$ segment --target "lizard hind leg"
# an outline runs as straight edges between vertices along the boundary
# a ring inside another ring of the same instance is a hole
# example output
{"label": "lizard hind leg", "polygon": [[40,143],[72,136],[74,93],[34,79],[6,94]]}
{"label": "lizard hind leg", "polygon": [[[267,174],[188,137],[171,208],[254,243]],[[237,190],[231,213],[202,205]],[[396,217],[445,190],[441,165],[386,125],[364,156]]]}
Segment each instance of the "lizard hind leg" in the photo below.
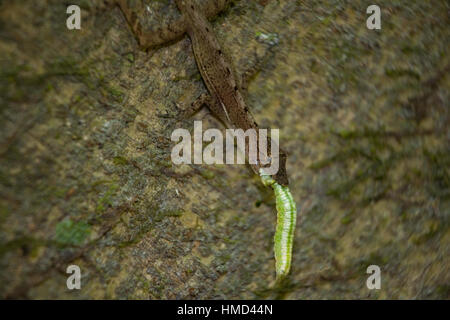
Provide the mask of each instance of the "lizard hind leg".
{"label": "lizard hind leg", "polygon": [[146,49],[158,46],[168,42],[170,42],[181,37],[186,31],[186,26],[183,15],[180,17],[164,26],[160,27],[155,30],[145,30],[142,26],[142,24],[136,12],[144,12],[143,8],[138,8],[134,5],[130,5],[129,2],[134,3],[136,1],[122,0],[115,0],[116,4],[119,6],[127,21],[141,48]]}

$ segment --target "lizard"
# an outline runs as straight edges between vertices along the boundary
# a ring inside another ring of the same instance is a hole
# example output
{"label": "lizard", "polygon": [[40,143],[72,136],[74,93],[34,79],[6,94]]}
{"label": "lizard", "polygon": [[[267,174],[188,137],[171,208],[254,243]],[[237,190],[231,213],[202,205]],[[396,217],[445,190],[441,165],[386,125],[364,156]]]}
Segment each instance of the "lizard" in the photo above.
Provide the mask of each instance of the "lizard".
{"label": "lizard", "polygon": [[[258,125],[245,102],[241,91],[242,83],[238,84],[237,79],[214,34],[208,20],[226,7],[230,0],[216,0],[205,2],[200,5],[193,0],[174,0],[182,16],[165,28],[161,28],[154,32],[144,32],[140,23],[135,13],[130,7],[127,0],[116,0],[142,48],[154,47],[179,38],[187,33],[191,39],[192,49],[198,68],[209,94],[203,94],[189,106],[194,111],[206,105],[218,119],[228,127],[245,130],[252,129],[258,132]],[[254,172],[260,176],[264,185],[273,187],[276,196],[277,212],[277,225],[274,250],[275,254],[277,280],[281,280],[289,273],[296,217],[296,207],[289,190],[286,169],[287,153],[279,147],[278,170],[274,175],[269,176],[264,173],[264,166],[259,162],[250,165]],[[274,142],[267,138],[267,150],[271,150],[270,146]]]}
{"label": "lizard", "polygon": [[[228,127],[241,129],[245,131],[249,129],[254,129],[258,132],[259,127],[244,100],[241,90],[242,85],[237,82],[232,68],[221,48],[208,21],[208,17],[212,17],[224,9],[232,1],[228,0],[216,0],[204,2],[200,6],[194,0],[174,0],[183,16],[168,25],[153,32],[144,31],[135,13],[128,4],[128,0],[117,0],[117,1],[141,47],[147,49],[174,40],[187,33],[191,39],[193,51],[198,68],[210,95],[203,94],[189,106],[191,113],[206,105],[216,117]],[[273,177],[277,183],[284,186],[288,186],[288,181],[286,169],[287,153],[278,146],[279,151],[278,164],[278,171]],[[263,166],[260,162],[250,165],[254,172],[259,175]],[[269,137],[267,141],[267,150],[271,150],[272,141]]]}

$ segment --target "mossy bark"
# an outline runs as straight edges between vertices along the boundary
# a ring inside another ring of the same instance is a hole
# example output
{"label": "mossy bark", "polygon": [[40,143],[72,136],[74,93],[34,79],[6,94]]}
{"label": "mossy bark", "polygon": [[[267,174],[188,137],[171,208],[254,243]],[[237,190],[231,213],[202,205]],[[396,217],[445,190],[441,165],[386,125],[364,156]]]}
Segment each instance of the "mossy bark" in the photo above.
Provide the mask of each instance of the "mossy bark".
{"label": "mossy bark", "polygon": [[[207,111],[178,123],[174,119],[178,111],[205,91],[192,54],[188,37],[144,53],[140,50],[119,9],[99,1],[72,1],[82,8],[82,30],[67,30],[65,4],[59,0],[31,1],[0,1],[0,298],[135,298],[139,299],[268,298],[302,299],[315,298],[449,298],[449,126],[449,7],[447,1],[377,1],[382,10],[382,30],[367,30],[366,25],[368,1],[238,1],[213,22],[214,31],[239,74],[262,59],[262,68],[251,81],[247,101],[260,126],[279,128],[282,147],[288,151],[289,184],[299,210],[291,274],[284,287],[271,287],[275,274],[273,243],[276,217],[273,197],[246,166],[173,165],[170,158],[172,130],[178,125],[192,130],[193,119],[204,119],[203,128],[222,127]],[[178,15],[173,1],[148,1],[148,12],[140,18],[154,26]],[[82,267],[82,290],[67,290],[65,269],[72,264]],[[379,291],[366,288],[367,265],[380,265],[383,285]]]}

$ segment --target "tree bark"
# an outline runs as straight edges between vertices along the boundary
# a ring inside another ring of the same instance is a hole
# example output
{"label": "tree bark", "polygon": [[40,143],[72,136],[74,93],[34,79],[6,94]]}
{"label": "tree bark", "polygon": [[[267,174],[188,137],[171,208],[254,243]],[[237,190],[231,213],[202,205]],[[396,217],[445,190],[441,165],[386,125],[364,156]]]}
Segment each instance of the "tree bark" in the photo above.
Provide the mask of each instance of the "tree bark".
{"label": "tree bark", "polygon": [[[280,129],[280,144],[288,153],[288,175],[298,211],[291,275],[282,288],[271,287],[275,277],[273,246],[276,216],[273,196],[246,165],[174,165],[171,161],[171,133],[177,126],[192,130],[194,119],[203,119],[203,128],[222,128],[221,124],[205,111],[177,123],[177,112],[206,91],[193,58],[189,37],[145,52],[140,50],[120,10],[101,1],[71,1],[82,8],[81,30],[66,29],[66,5],[59,1],[2,1],[0,3],[0,298],[61,299],[159,299],[282,298],[286,299],[333,298],[449,298],[449,138],[449,7],[446,1],[377,1],[381,9],[381,30],[366,29],[368,1],[237,1],[213,22],[214,32],[240,75],[262,59],[262,67],[250,83],[247,102],[259,125]],[[178,16],[174,1],[153,1],[140,18],[153,27]],[[368,265],[378,265],[381,270],[381,290],[369,290],[366,286]],[[80,290],[67,290],[68,265],[79,265],[82,275]]]}

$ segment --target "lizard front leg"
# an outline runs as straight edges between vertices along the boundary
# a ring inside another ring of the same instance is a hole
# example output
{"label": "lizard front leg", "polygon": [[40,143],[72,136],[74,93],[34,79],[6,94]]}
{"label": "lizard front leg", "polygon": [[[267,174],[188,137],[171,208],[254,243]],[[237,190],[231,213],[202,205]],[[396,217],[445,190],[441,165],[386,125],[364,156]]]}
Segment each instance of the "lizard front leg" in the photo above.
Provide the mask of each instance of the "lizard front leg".
{"label": "lizard front leg", "polygon": [[[203,93],[193,102],[188,106],[189,107],[184,108],[178,112],[177,119],[181,120],[184,119],[189,118],[199,111],[203,106],[207,105],[207,106],[212,103],[212,98],[209,94],[205,93]],[[180,109],[179,107],[176,108]]]}
{"label": "lizard front leg", "polygon": [[203,93],[193,102],[186,108],[180,111],[177,117],[179,119],[184,119],[189,118],[197,112],[203,107],[206,106],[213,116],[224,124],[225,128],[229,126],[228,120],[223,108],[217,100],[207,93]]}

